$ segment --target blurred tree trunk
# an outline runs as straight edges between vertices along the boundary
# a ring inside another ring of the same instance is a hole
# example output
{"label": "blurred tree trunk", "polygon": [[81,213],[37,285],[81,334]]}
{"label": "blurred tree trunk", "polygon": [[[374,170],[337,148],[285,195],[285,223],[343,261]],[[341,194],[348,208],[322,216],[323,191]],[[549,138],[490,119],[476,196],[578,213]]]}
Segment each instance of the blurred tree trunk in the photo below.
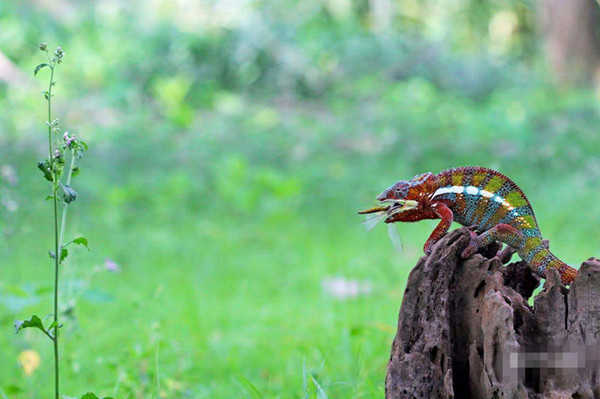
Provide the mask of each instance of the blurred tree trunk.
{"label": "blurred tree trunk", "polygon": [[599,82],[600,74],[600,8],[594,0],[540,0],[539,5],[539,17],[542,33],[545,43],[547,57],[558,80],[564,84],[587,83],[592,81]]}

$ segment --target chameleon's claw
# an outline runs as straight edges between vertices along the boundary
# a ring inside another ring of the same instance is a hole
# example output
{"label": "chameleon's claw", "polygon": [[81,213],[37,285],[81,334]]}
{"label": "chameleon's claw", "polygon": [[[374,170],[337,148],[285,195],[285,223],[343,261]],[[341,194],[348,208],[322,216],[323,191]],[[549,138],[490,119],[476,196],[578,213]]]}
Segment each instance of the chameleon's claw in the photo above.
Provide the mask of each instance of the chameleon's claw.
{"label": "chameleon's claw", "polygon": [[469,231],[470,237],[469,243],[466,248],[462,251],[461,256],[462,260],[468,258],[477,252],[480,246],[479,238],[477,234],[473,231]]}
{"label": "chameleon's claw", "polygon": [[478,231],[479,225],[475,224],[473,225],[471,225],[467,227],[471,232],[475,232]]}
{"label": "chameleon's claw", "polygon": [[502,264],[504,264],[508,263],[511,259],[511,257],[518,251],[513,248],[507,245],[506,244],[505,248],[498,252],[496,256],[501,260]]}
{"label": "chameleon's claw", "polygon": [[434,242],[433,242],[429,240],[424,244],[424,248],[423,248],[425,255],[429,256],[432,253],[432,249]]}

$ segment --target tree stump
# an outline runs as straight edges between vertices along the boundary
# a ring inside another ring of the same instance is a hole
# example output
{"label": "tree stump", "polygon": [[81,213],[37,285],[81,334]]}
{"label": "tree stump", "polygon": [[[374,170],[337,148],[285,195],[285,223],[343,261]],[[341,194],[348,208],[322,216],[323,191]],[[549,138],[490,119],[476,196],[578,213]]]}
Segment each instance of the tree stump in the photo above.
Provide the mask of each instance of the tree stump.
{"label": "tree stump", "polygon": [[600,261],[591,258],[583,264],[575,280],[569,289],[563,286],[556,270],[549,272],[542,291],[535,297],[533,307],[528,300],[541,281],[523,261],[504,266],[495,255],[500,245],[494,243],[466,260],[459,258],[469,239],[468,229],[462,228],[448,234],[435,245],[431,255],[422,257],[410,274],[399,315],[398,328],[393,344],[386,379],[386,399],[413,398],[483,398],[557,398],[600,398]]}

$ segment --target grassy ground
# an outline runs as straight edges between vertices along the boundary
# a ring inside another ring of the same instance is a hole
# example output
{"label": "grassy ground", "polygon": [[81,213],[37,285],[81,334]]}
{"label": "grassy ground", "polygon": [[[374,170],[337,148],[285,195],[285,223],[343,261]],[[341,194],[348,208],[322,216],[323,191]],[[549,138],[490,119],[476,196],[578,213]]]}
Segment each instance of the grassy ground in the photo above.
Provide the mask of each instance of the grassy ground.
{"label": "grassy ground", "polygon": [[[78,328],[64,335],[67,356],[64,380],[71,394],[90,386],[106,394],[146,396],[160,391],[171,397],[229,397],[250,394],[246,381],[250,381],[265,397],[299,397],[303,391],[303,375],[313,375],[330,396],[368,397],[382,390],[382,378],[403,285],[408,271],[407,259],[396,258],[382,231],[366,235],[357,224],[340,218],[338,223],[330,224],[316,218],[281,222],[250,221],[235,225],[222,218],[196,218],[189,213],[175,216],[168,229],[147,225],[143,219],[118,230],[118,238],[109,226],[99,226],[89,238],[95,243],[92,255],[79,257],[87,264],[90,256],[100,263],[102,254],[108,254],[124,268],[120,274],[98,273],[91,284],[99,299],[79,300],[76,312]],[[5,333],[2,337],[3,360],[9,367],[3,368],[2,381],[15,381],[33,397],[48,395],[50,353],[42,350],[42,368],[31,377],[24,377],[15,360],[21,349],[32,347],[39,351],[46,346],[34,333],[16,337]],[[45,265],[38,268],[40,252],[14,245],[24,237],[14,238],[4,281],[27,281],[36,286],[43,286]],[[332,275],[371,281],[373,294],[347,300],[336,300],[322,291],[322,280]],[[43,302],[33,310],[41,313],[47,312],[48,304]],[[78,271],[66,270],[67,275]]]}

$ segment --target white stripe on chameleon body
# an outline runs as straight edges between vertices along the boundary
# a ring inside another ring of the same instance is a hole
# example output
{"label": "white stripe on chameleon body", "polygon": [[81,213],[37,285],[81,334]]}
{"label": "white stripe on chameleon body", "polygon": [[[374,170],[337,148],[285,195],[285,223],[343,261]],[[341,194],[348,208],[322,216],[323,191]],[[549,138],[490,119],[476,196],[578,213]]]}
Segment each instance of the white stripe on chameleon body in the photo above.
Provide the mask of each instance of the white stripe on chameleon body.
{"label": "white stripe on chameleon body", "polygon": [[431,197],[432,199],[439,195],[450,193],[461,194],[465,192],[471,195],[476,195],[478,194],[484,197],[489,198],[498,203],[509,210],[509,211],[515,209],[511,204],[504,199],[497,195],[486,190],[483,190],[475,186],[456,186],[452,186],[444,187],[437,189]]}
{"label": "white stripe on chameleon body", "polygon": [[438,195],[440,195],[448,193],[457,193],[455,194],[463,193],[464,189],[464,186],[449,186],[447,187],[443,187],[436,190],[432,197],[432,198]]}
{"label": "white stripe on chameleon body", "polygon": [[478,194],[480,191],[481,190],[477,187],[473,186],[467,186],[465,191],[466,191],[467,194],[474,195]]}

